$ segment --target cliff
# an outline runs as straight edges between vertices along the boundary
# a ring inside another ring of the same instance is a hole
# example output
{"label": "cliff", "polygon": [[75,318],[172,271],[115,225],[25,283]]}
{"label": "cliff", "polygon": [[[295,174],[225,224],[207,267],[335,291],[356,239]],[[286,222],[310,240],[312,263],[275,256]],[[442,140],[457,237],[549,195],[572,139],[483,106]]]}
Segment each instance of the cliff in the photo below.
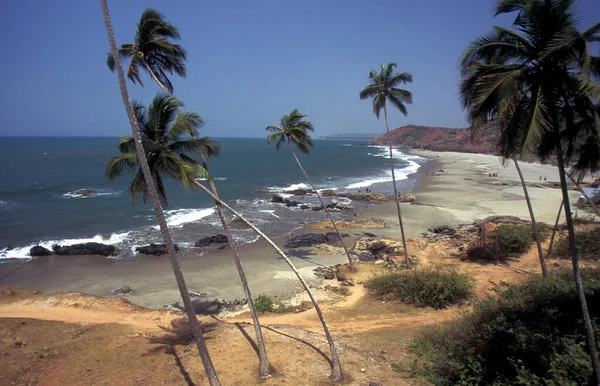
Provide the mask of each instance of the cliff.
{"label": "cliff", "polygon": [[[404,147],[424,149],[436,151],[449,151],[490,154],[497,154],[496,147],[499,136],[499,132],[496,127],[489,125],[482,127],[476,138],[472,138],[471,129],[466,129],[435,127],[412,125],[407,125],[390,131],[392,145]],[[387,134],[371,139],[370,144],[383,145],[388,145]]]}

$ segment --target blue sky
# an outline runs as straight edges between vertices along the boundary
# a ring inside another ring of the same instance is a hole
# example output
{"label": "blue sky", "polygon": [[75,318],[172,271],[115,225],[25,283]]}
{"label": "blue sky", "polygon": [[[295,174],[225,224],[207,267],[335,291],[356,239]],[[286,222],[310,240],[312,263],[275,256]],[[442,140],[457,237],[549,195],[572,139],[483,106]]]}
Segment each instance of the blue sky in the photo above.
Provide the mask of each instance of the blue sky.
{"label": "blue sky", "polygon": [[[307,114],[315,126],[315,136],[342,132],[377,133],[384,131],[384,123],[375,119],[369,101],[360,101],[357,94],[366,85],[369,70],[391,61],[398,62],[398,70],[412,73],[415,81],[405,87],[414,93],[407,118],[394,111],[390,115],[390,126],[395,127],[410,124],[452,127],[464,127],[466,123],[457,98],[458,57],[471,39],[489,31],[492,24],[508,25],[509,17],[492,18],[493,0],[452,0],[320,1],[316,0],[278,1],[274,0],[200,1],[108,0],[118,45],[133,40],[137,20],[145,8],[154,8],[164,13],[170,22],[179,27],[183,38],[180,42],[188,51],[188,76],[184,79],[172,77],[176,95],[184,101],[187,109],[200,113],[206,122],[204,134],[218,137],[253,137],[265,135],[264,128],[295,108]],[[4,39],[0,67],[4,76],[1,96],[2,116],[0,135],[51,136],[117,136],[128,133],[129,127],[119,93],[116,77],[104,65],[108,46],[99,1],[65,0],[50,1],[6,0],[0,2],[0,32]],[[581,0],[577,4],[583,29],[600,20],[600,0]],[[132,98],[148,104],[159,88],[145,76],[145,88],[128,83]]]}

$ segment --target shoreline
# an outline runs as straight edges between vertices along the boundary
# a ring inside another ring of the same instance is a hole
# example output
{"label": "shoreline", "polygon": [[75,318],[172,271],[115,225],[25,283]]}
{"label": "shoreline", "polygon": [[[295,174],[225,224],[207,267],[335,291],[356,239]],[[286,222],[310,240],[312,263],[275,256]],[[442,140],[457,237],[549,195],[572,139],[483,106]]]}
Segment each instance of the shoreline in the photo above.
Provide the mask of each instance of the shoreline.
{"label": "shoreline", "polygon": [[[503,169],[497,157],[479,154],[418,151],[408,153],[428,158],[426,166],[418,169],[412,192],[416,198],[416,203],[401,203],[403,221],[407,238],[422,237],[428,228],[441,225],[456,226],[493,215],[513,215],[529,220],[528,212],[514,167]],[[30,260],[26,263],[0,269],[0,284],[49,292],[72,291],[112,297],[110,291],[123,286],[129,286],[137,291],[123,296],[133,303],[152,308],[159,308],[179,302],[180,298],[167,257],[148,256],[119,260],[96,256],[52,256]],[[193,299],[199,304],[217,299],[232,301],[243,298],[243,291],[229,250],[214,249],[201,256],[180,252],[179,256],[190,292],[207,295]],[[239,246],[240,255],[246,271],[253,296],[268,295],[282,300],[289,299],[302,292],[300,284],[283,260],[262,240]],[[521,167],[528,183],[537,187],[528,187],[537,221],[553,223],[561,200],[560,190],[549,187],[538,187],[537,177],[541,173],[548,178],[548,185],[559,178],[554,166],[523,163]],[[398,221],[394,201],[373,203],[349,220],[375,218],[385,219],[386,225],[384,229],[360,229],[340,230],[356,239],[365,231],[386,239],[399,240]],[[286,251],[311,286],[318,286],[322,279],[314,275],[313,270],[320,266],[330,266],[347,262],[345,254],[332,255],[316,248],[299,248]],[[289,236],[312,232],[326,232],[307,228],[293,231]],[[440,169],[446,170],[435,176],[427,176],[428,172]],[[288,235],[273,238],[281,246]],[[498,177],[487,177],[488,170],[500,173]],[[572,199],[578,197],[578,192],[572,192]]]}

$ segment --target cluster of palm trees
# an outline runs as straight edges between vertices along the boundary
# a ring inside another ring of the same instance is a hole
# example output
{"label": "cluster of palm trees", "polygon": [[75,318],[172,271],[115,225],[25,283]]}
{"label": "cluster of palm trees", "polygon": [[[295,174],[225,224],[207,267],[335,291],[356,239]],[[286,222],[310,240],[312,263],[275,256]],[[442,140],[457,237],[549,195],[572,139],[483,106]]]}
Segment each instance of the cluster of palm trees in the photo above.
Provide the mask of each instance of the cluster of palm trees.
{"label": "cluster of palm trees", "polygon": [[[481,124],[493,121],[501,128],[499,151],[504,160],[512,160],[520,176],[531,218],[543,276],[548,275],[534,216],[518,160],[529,152],[554,161],[559,168],[565,215],[567,223],[574,275],[588,338],[588,345],[596,378],[600,385],[600,374],[594,334],[586,304],[574,240],[574,230],[567,190],[568,165],[573,163],[575,171],[595,170],[600,163],[600,58],[590,54],[590,44],[600,41],[600,22],[585,32],[578,32],[572,12],[573,0],[497,0],[496,14],[515,13],[514,30],[494,26],[492,32],[473,41],[465,51],[460,61],[461,75],[460,94],[475,136]],[[265,378],[272,370],[265,347],[260,324],[241,261],[224,213],[224,208],[244,222],[271,245],[295,273],[311,299],[322,324],[330,347],[332,362],[331,380],[338,381],[343,377],[334,342],[322,312],[308,285],[288,257],[276,244],[240,213],[220,199],[206,159],[218,155],[220,147],[211,138],[198,136],[204,121],[198,114],[182,111],[184,104],[173,96],[174,88],[167,74],[186,75],[186,50],[172,41],[180,38],[179,31],[158,12],[149,8],[142,14],[133,43],[127,43],[117,47],[112,30],[106,0],[101,1],[111,51],[106,59],[109,70],[117,72],[123,101],[131,124],[132,136],[121,139],[118,145],[120,155],[109,160],[105,174],[109,180],[128,172],[136,173],[129,188],[134,202],[138,194],[152,202],[197,346],[211,385],[218,385],[219,381],[203,339],[201,328],[195,315],[162,208],[168,204],[163,178],[172,178],[188,189],[198,188],[213,198],[231,249],[254,323],[260,363],[259,374]],[[412,94],[398,86],[412,82],[411,73],[395,73],[396,62],[369,73],[369,85],[360,92],[360,99],[372,99],[373,110],[378,119],[383,109],[387,134],[393,186],[406,266],[410,266],[395,177],[394,162],[387,112],[388,102],[406,116],[406,105],[412,103]],[[292,155],[320,202],[339,237],[352,269],[353,259],[322,198],[294,151],[294,147],[307,155],[313,145],[310,135],[314,126],[296,109],[281,118],[280,124],[266,126],[268,143],[275,143],[276,149],[287,143]],[[146,72],[162,90],[147,108],[129,100],[122,62],[129,61],[127,76],[133,83],[143,85],[141,73]],[[208,187],[198,181],[205,177]]]}

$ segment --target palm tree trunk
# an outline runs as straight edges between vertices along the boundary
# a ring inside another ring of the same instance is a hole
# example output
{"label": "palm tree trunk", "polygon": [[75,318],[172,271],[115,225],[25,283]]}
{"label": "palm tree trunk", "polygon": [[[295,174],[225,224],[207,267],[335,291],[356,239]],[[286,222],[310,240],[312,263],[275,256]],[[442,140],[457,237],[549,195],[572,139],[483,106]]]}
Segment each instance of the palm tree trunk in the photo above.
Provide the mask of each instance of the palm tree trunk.
{"label": "palm tree trunk", "polygon": [[207,377],[211,386],[220,386],[220,384],[201,331],[200,325],[194,311],[185,281],[176,253],[173,241],[170,234],[158,196],[154,182],[153,182],[138,130],[138,125],[130,102],[120,59],[118,53],[106,0],[100,0],[107,33],[112,55],[115,61],[121,94],[130,123],[138,157],[140,164],[146,183],[148,191],[164,242],[167,248],[172,267],[195,341],[197,347],[206,372]]}
{"label": "palm tree trunk", "polygon": [[[575,184],[578,191],[583,195],[586,200],[590,205],[594,211],[595,211],[596,215],[600,217],[600,209],[595,205],[593,201],[585,192],[580,185],[578,181],[573,178],[573,176],[567,173],[568,174],[566,174],[573,184]],[[552,159],[550,159],[552,163],[556,166],[558,166],[556,161]]]}
{"label": "palm tree trunk", "polygon": [[342,373],[339,358],[334,343],[333,339],[323,314],[318,303],[308,285],[295,266],[286,254],[265,234],[261,231],[241,214],[224,202],[207,188],[198,182],[196,180],[195,184],[210,196],[223,207],[228,210],[257,233],[261,237],[280,255],[292,270],[299,280],[306,291],[314,306],[318,316],[321,322],[330,347],[332,363],[332,371],[330,377],[332,381],[336,382],[342,379]]}
{"label": "palm tree trunk", "polygon": [[[232,236],[221,206],[217,201],[215,201],[218,213],[231,250],[233,255],[234,260],[240,279],[253,321],[257,343],[259,358],[259,372],[262,378],[268,376],[272,368],[267,355],[258,315],[241,261],[239,257],[239,253]],[[145,67],[153,79],[163,91],[165,95],[172,96],[172,95],[162,82],[158,78],[150,66],[144,61]],[[218,193],[214,181],[209,175],[207,179],[212,192],[218,197]],[[202,153],[198,153],[204,169],[208,172],[208,166],[205,158]],[[196,138],[192,133],[192,139]]]}
{"label": "palm tree trunk", "polygon": [[294,158],[311,187],[315,192],[325,212],[340,240],[349,262],[350,268],[353,271],[355,271],[354,263],[353,262],[349,251],[344,243],[343,238],[336,225],[318,190],[315,187],[313,183],[307,174],[292,148],[290,141],[288,139],[288,143],[291,152]]}
{"label": "palm tree trunk", "polygon": [[[257,343],[259,358],[259,372],[262,377],[267,377],[271,371],[272,367],[268,359],[265,346],[257,311],[254,303],[245,272],[240,259],[237,247],[232,236],[221,205],[216,199],[215,201],[218,213],[231,250],[249,308],[253,321]],[[218,198],[217,190],[213,179],[209,174],[207,178],[210,188],[214,195]],[[200,154],[201,161],[204,168],[208,171],[207,163],[203,155]]]}
{"label": "palm tree trunk", "polygon": [[537,226],[532,207],[530,199],[524,178],[520,168],[516,157],[513,157],[513,161],[519,176],[525,197],[531,221],[533,234],[537,247],[540,262],[542,271],[543,277],[548,277],[548,272],[546,264],[544,257],[542,248],[537,229]]}
{"label": "palm tree trunk", "polygon": [[[564,209],[568,232],[569,249],[572,261],[574,277],[578,296],[582,312],[587,338],[587,343],[589,352],[591,359],[596,384],[600,385],[600,364],[597,351],[595,336],[588,309],[583,286],[579,265],[575,241],[575,236],[573,220],[572,218],[566,178],[566,173],[562,151],[560,144],[557,147],[557,157],[560,181],[563,198]],[[560,137],[560,133],[557,125],[555,131],[558,139]]]}
{"label": "palm tree trunk", "polygon": [[564,202],[562,200],[561,202],[558,213],[556,219],[552,234],[549,244],[549,247],[547,251],[545,259],[549,258],[552,252],[553,244],[557,230],[558,225]]}
{"label": "palm tree trunk", "polygon": [[395,200],[396,204],[400,230],[401,230],[401,234],[403,246],[403,250],[405,259],[405,264],[410,267],[410,261],[408,256],[405,236],[402,219],[399,199],[397,189],[395,175],[393,154],[392,147],[391,138],[388,121],[386,104],[383,104],[386,128],[389,149],[390,159],[390,166],[392,175],[394,195]]}

